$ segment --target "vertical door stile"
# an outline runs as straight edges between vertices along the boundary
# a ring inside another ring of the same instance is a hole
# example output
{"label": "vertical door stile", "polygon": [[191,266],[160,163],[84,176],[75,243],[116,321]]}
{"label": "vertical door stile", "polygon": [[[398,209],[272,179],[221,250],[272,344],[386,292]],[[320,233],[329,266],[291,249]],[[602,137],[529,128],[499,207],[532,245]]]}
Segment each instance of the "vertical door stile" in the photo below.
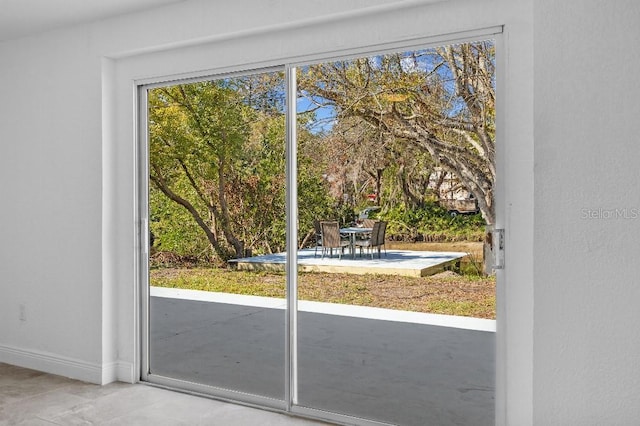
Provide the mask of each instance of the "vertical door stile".
{"label": "vertical door stile", "polygon": [[137,100],[138,104],[136,121],[138,132],[137,157],[136,161],[138,178],[137,194],[135,198],[138,204],[137,209],[139,220],[139,243],[144,246],[137,252],[138,258],[135,264],[138,266],[137,276],[138,280],[138,304],[140,322],[137,328],[140,338],[140,344],[138,352],[140,372],[140,379],[148,380],[149,369],[149,278],[148,280],[150,244],[148,187],[149,149],[148,116],[147,112],[148,102],[147,90],[145,86],[137,86]]}
{"label": "vertical door stile", "polygon": [[296,67],[286,67],[286,148],[287,180],[286,197],[287,203],[286,207],[287,213],[286,219],[287,227],[287,269],[286,273],[287,287],[286,295],[287,301],[286,332],[286,387],[285,396],[287,408],[290,412],[292,404],[297,404],[297,262],[297,223],[298,219],[297,204],[297,172],[296,101],[297,97],[296,76]]}

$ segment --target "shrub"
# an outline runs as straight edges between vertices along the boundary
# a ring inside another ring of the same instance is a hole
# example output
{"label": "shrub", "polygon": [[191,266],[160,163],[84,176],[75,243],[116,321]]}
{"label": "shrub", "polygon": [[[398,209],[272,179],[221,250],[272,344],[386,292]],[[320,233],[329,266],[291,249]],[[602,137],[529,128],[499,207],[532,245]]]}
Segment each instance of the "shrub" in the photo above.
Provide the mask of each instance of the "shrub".
{"label": "shrub", "polygon": [[457,241],[482,241],[484,236],[486,223],[480,214],[450,216],[448,211],[435,202],[427,202],[421,208],[409,209],[401,205],[395,207],[378,215],[382,219],[388,221],[387,232],[387,238],[396,241],[430,241],[437,242],[446,241],[450,242]]}

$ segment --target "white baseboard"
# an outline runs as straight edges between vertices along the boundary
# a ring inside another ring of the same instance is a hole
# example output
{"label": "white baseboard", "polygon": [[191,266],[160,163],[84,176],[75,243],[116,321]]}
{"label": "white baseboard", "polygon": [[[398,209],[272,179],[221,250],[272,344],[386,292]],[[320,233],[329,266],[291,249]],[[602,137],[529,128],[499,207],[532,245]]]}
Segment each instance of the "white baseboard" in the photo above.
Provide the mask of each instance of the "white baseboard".
{"label": "white baseboard", "polygon": [[118,381],[126,383],[135,383],[139,381],[139,374],[135,374],[133,364],[129,362],[120,361],[112,363],[114,367],[113,370],[116,376],[109,377],[109,381],[103,381],[103,384],[109,383],[114,381]]}
{"label": "white baseboard", "polygon": [[129,363],[118,362],[106,363],[102,365],[44,352],[31,350],[26,350],[8,346],[0,345],[0,362],[44,372],[96,384],[106,384],[117,380],[132,383],[135,379],[133,372],[133,366]]}

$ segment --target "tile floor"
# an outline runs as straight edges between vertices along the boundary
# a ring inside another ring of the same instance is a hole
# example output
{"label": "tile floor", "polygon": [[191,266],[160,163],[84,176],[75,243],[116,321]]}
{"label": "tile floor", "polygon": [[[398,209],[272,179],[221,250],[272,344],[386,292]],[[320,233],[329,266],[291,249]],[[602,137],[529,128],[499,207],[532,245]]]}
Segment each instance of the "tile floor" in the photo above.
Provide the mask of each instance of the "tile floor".
{"label": "tile floor", "polygon": [[40,372],[0,363],[0,426],[102,425],[153,426],[193,425],[248,426],[318,426],[327,424],[266,411],[165,390],[141,384],[114,383],[104,386],[94,385]]}

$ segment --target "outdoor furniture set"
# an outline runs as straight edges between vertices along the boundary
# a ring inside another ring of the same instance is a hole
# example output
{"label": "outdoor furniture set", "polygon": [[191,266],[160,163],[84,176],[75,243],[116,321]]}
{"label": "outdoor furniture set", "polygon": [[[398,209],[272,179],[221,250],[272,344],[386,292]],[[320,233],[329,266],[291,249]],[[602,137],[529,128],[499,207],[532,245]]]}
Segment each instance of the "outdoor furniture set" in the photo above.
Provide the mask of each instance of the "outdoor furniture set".
{"label": "outdoor furniture set", "polygon": [[377,249],[379,259],[381,256],[381,248],[384,247],[386,256],[385,237],[387,222],[371,220],[366,219],[361,227],[355,226],[340,228],[338,221],[314,221],[315,234],[316,244],[314,256],[317,256],[318,247],[322,249],[322,259],[328,253],[329,257],[333,257],[333,249],[336,249],[339,260],[341,258],[345,248],[349,248],[351,254],[351,258],[355,259],[356,248],[360,248],[360,256],[363,257],[363,250],[366,249],[370,254],[372,260],[374,257],[374,249]]}

